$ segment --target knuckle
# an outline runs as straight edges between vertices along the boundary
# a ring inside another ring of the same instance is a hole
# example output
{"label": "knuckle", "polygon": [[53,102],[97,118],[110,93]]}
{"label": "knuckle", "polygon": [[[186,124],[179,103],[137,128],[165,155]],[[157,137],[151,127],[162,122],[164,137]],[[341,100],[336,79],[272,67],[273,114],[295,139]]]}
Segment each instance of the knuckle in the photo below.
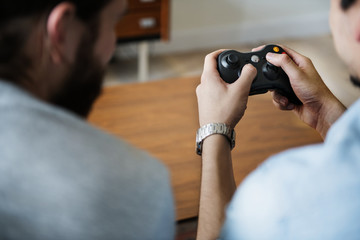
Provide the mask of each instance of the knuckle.
{"label": "knuckle", "polygon": [[212,57],[212,53],[210,53],[205,56],[205,61],[207,61],[211,59]]}
{"label": "knuckle", "polygon": [[209,77],[206,75],[209,75],[205,72],[203,72],[201,76],[201,82],[207,81],[205,80]]}
{"label": "knuckle", "polygon": [[286,54],[281,54],[280,58],[280,62],[285,65],[287,65],[291,63],[292,61],[292,59]]}
{"label": "knuckle", "polygon": [[305,60],[304,59],[306,65],[308,66],[312,66],[313,64],[312,60],[310,58],[306,57]]}
{"label": "knuckle", "polygon": [[250,64],[246,64],[248,65],[245,65],[242,71],[242,73],[240,77],[244,75],[245,74],[250,76],[255,75],[256,75],[257,71],[255,67]]}
{"label": "knuckle", "polygon": [[201,97],[203,95],[204,89],[203,85],[201,84],[200,84],[196,87],[195,92],[197,97]]}
{"label": "knuckle", "polygon": [[281,107],[279,103],[274,99],[273,100],[273,104],[276,108],[281,109]]}
{"label": "knuckle", "polygon": [[196,88],[196,93],[198,96],[201,91],[201,84],[199,84]]}

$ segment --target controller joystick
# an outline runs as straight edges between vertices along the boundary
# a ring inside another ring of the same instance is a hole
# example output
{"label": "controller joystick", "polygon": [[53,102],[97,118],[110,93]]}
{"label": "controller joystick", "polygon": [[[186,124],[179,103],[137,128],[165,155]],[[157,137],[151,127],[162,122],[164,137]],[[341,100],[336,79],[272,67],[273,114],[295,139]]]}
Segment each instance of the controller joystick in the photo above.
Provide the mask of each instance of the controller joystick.
{"label": "controller joystick", "polygon": [[267,45],[262,50],[255,52],[241,53],[234,50],[223,51],[218,57],[218,70],[221,77],[226,83],[232,83],[238,79],[245,64],[250,63],[257,69],[257,75],[252,83],[249,95],[252,95],[265,93],[269,90],[274,90],[278,92],[289,99],[289,101],[297,105],[302,105],[301,101],[298,99],[291,86],[288,77],[282,69],[266,61],[266,54],[269,52],[285,54],[285,51],[280,47],[276,45]]}
{"label": "controller joystick", "polygon": [[222,60],[222,64],[225,66],[230,69],[234,69],[238,68],[240,64],[240,60],[238,56],[234,54],[230,54],[228,55]]}
{"label": "controller joystick", "polygon": [[263,73],[267,79],[271,80],[275,80],[279,78],[280,72],[280,68],[274,65],[269,62],[265,63],[267,64],[264,64],[262,69]]}

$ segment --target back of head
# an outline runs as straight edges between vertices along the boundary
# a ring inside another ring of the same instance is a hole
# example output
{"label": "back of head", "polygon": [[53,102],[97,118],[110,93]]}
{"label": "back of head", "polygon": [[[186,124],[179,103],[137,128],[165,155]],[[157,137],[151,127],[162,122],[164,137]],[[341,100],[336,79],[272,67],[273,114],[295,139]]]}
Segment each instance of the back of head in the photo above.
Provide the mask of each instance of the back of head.
{"label": "back of head", "polygon": [[346,10],[352,6],[356,1],[357,0],[341,0],[341,6],[343,10]]}
{"label": "back of head", "polygon": [[[6,23],[6,22],[16,18],[34,15],[40,15],[50,11],[54,7],[58,4],[65,1],[63,0],[46,0],[48,1],[40,0],[34,0],[30,1],[26,0],[14,0],[10,1],[2,1],[0,4],[0,24]],[[74,4],[77,8],[77,13],[80,18],[84,20],[88,20],[98,14],[98,13],[110,0],[68,0],[65,2],[70,2]]]}
{"label": "back of head", "polygon": [[[1,1],[0,4],[0,78],[15,82],[19,75],[21,75],[21,70],[25,68],[30,64],[30,60],[24,55],[23,50],[24,45],[30,34],[35,23],[42,19],[47,18],[52,9],[64,0],[12,0],[8,1]],[[78,18],[86,23],[94,22],[101,11],[111,0],[67,0],[67,2],[74,4],[76,8],[76,14]]]}

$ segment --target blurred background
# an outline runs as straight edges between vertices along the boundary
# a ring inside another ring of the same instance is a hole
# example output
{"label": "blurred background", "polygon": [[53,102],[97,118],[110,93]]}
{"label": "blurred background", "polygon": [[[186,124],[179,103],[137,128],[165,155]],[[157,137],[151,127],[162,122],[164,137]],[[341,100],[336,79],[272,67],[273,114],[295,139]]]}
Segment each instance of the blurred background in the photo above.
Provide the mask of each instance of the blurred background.
{"label": "blurred background", "polygon": [[[343,103],[348,106],[360,95],[360,90],[353,88],[348,79],[347,69],[338,58],[332,42],[328,20],[330,5],[330,0],[304,0],[300,1],[290,0],[275,0],[271,1],[263,0],[171,0],[129,0],[129,14],[138,14],[139,9],[143,12],[152,12],[159,8],[160,15],[151,17],[147,15],[143,18],[129,21],[137,22],[147,31],[154,27],[168,30],[165,37],[160,34],[151,33],[147,36],[120,37],[114,57],[107,71],[106,80],[107,85],[132,83],[140,81],[154,81],[162,79],[175,78],[201,75],[204,57],[208,53],[220,48],[235,49],[239,51],[246,52],[259,45],[273,43],[286,45],[311,58],[319,72],[328,86]],[[124,23],[116,30],[123,34],[129,24]],[[140,67],[146,72],[139,73]]]}

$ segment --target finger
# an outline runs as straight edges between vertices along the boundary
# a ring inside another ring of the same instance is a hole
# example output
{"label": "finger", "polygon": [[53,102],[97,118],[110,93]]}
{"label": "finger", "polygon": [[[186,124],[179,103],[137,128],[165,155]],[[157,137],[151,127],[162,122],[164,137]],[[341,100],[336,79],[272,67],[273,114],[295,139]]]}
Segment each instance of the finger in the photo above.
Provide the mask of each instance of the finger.
{"label": "finger", "polygon": [[289,56],[290,55],[285,54],[267,53],[266,58],[269,62],[277,66],[282,68],[289,77],[290,79],[295,78],[299,78],[297,77],[301,74],[301,70],[299,67]]}
{"label": "finger", "polygon": [[218,74],[217,67],[217,57],[226,49],[222,49],[213,52],[209,54],[205,57],[204,65],[204,69],[203,73],[208,74],[206,73],[214,74]]}
{"label": "finger", "polygon": [[284,111],[290,111],[295,109],[295,108],[294,104],[291,104],[291,103],[287,106],[285,107],[277,102],[273,99],[273,103],[275,106],[277,108]]}
{"label": "finger", "polygon": [[280,110],[285,111],[289,110],[288,109],[277,102],[275,102],[277,101],[273,99],[273,102],[274,106]]}
{"label": "finger", "polygon": [[262,45],[258,47],[252,49],[252,52],[254,52],[262,50],[265,46],[266,45]]}
{"label": "finger", "polygon": [[239,79],[232,84],[236,89],[244,94],[248,95],[250,91],[251,85],[257,74],[257,70],[256,69],[253,65],[249,64],[246,64],[242,69]]}
{"label": "finger", "polygon": [[275,91],[271,91],[272,96],[273,98],[273,102],[275,106],[281,110],[293,110],[295,106],[294,105],[294,104],[289,101],[286,97]]}
{"label": "finger", "polygon": [[280,105],[275,99],[272,99],[273,103],[273,104],[277,109],[284,110],[282,109],[282,105]]}
{"label": "finger", "polygon": [[278,45],[282,47],[290,58],[299,66],[303,63],[305,58],[306,58],[305,56],[292,49],[282,45]]}
{"label": "finger", "polygon": [[202,85],[200,84],[196,87],[196,91],[194,92],[196,92],[196,96],[199,97],[201,93],[202,89]]}
{"label": "finger", "polygon": [[280,105],[284,107],[285,107],[289,104],[289,100],[284,96],[275,91],[271,91],[271,95],[272,95],[274,101],[275,101]]}

